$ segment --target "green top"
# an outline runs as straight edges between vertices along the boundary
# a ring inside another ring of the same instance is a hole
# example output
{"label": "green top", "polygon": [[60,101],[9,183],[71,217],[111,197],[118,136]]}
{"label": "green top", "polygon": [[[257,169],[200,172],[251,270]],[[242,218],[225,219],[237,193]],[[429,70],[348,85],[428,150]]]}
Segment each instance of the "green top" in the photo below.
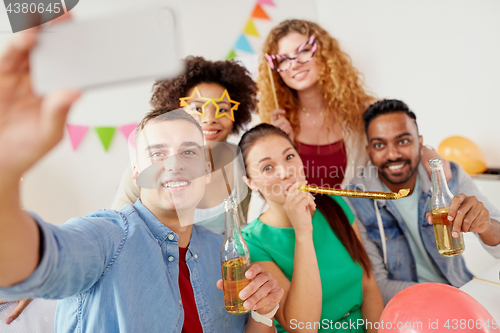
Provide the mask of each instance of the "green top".
{"label": "green top", "polygon": [[[320,333],[331,329],[344,327],[343,332],[365,332],[361,324],[359,328],[353,325],[349,328],[349,322],[353,323],[362,318],[359,308],[362,302],[362,276],[363,272],[361,266],[353,261],[345,248],[337,237],[320,211],[317,209],[312,219],[313,229],[313,239],[319,268],[323,294],[322,299],[322,308],[321,321],[317,323],[302,323],[303,328],[319,328]],[[293,228],[280,228],[267,225],[257,219],[242,231],[243,236],[249,248],[252,262],[267,261],[275,262],[291,282],[293,272],[295,241],[295,233]],[[343,198],[336,196],[330,196],[341,206],[352,226],[355,218],[353,213]],[[276,320],[275,322],[278,332],[286,332]],[[297,328],[302,324],[291,320],[290,325]],[[357,328],[352,330],[352,326]]]}

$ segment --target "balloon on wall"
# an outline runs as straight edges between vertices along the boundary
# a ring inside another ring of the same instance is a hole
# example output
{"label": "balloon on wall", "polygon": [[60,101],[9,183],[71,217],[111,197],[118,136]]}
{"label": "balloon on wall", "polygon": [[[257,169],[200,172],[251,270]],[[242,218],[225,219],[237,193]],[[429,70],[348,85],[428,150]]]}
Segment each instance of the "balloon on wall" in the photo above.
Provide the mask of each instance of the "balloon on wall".
{"label": "balloon on wall", "polygon": [[500,332],[499,324],[481,304],[468,294],[454,287],[439,283],[419,283],[404,289],[393,297],[386,306],[381,316],[380,321],[379,333],[397,332],[402,333],[414,333],[469,332],[496,333]]}
{"label": "balloon on wall", "polygon": [[487,170],[486,161],[486,157],[479,147],[473,141],[461,136],[452,136],[443,140],[438,147],[438,152],[443,158],[457,163],[469,174],[477,174],[482,173]]}

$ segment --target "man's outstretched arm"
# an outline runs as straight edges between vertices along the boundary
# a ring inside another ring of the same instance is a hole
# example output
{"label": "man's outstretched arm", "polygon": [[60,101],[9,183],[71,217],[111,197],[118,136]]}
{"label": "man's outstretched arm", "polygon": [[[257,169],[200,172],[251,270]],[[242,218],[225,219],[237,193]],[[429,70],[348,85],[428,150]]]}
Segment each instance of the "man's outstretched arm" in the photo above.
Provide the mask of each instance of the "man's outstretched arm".
{"label": "man's outstretched arm", "polygon": [[7,287],[26,279],[36,268],[40,259],[40,231],[32,217],[21,208],[19,183],[23,174],[61,140],[67,114],[71,106],[79,97],[79,93],[74,91],[57,91],[42,97],[38,96],[32,91],[29,67],[29,55],[36,42],[36,33],[32,30],[25,33],[15,35],[0,53],[0,273],[0,287]]}

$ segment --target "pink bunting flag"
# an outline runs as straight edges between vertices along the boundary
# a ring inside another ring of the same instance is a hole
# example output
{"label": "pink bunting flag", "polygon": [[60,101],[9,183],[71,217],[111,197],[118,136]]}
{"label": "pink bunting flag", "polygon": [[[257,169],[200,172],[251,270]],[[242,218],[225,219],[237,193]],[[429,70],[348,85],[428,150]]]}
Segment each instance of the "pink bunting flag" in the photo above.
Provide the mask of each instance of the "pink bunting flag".
{"label": "pink bunting flag", "polygon": [[89,128],[88,126],[66,124],[71,143],[74,151],[76,151],[86,133]]}
{"label": "pink bunting flag", "polygon": [[272,1],[274,0],[258,0],[257,3],[259,5],[266,5],[275,6],[274,2]]}
{"label": "pink bunting flag", "polygon": [[119,131],[123,134],[128,142],[128,144],[132,146],[133,147],[135,147],[135,139],[134,137],[130,135],[136,128],[138,124],[139,123],[130,123],[132,124],[123,125],[118,127]]}

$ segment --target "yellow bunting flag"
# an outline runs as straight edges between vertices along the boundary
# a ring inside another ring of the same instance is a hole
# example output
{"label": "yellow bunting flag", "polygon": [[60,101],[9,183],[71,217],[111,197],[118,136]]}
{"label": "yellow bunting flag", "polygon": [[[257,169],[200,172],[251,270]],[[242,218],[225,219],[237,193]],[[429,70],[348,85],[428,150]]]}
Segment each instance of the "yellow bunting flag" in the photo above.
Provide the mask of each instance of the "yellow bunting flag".
{"label": "yellow bunting flag", "polygon": [[248,21],[246,26],[245,27],[243,32],[247,35],[251,35],[256,37],[260,37],[260,36],[253,22],[252,18],[251,17]]}

